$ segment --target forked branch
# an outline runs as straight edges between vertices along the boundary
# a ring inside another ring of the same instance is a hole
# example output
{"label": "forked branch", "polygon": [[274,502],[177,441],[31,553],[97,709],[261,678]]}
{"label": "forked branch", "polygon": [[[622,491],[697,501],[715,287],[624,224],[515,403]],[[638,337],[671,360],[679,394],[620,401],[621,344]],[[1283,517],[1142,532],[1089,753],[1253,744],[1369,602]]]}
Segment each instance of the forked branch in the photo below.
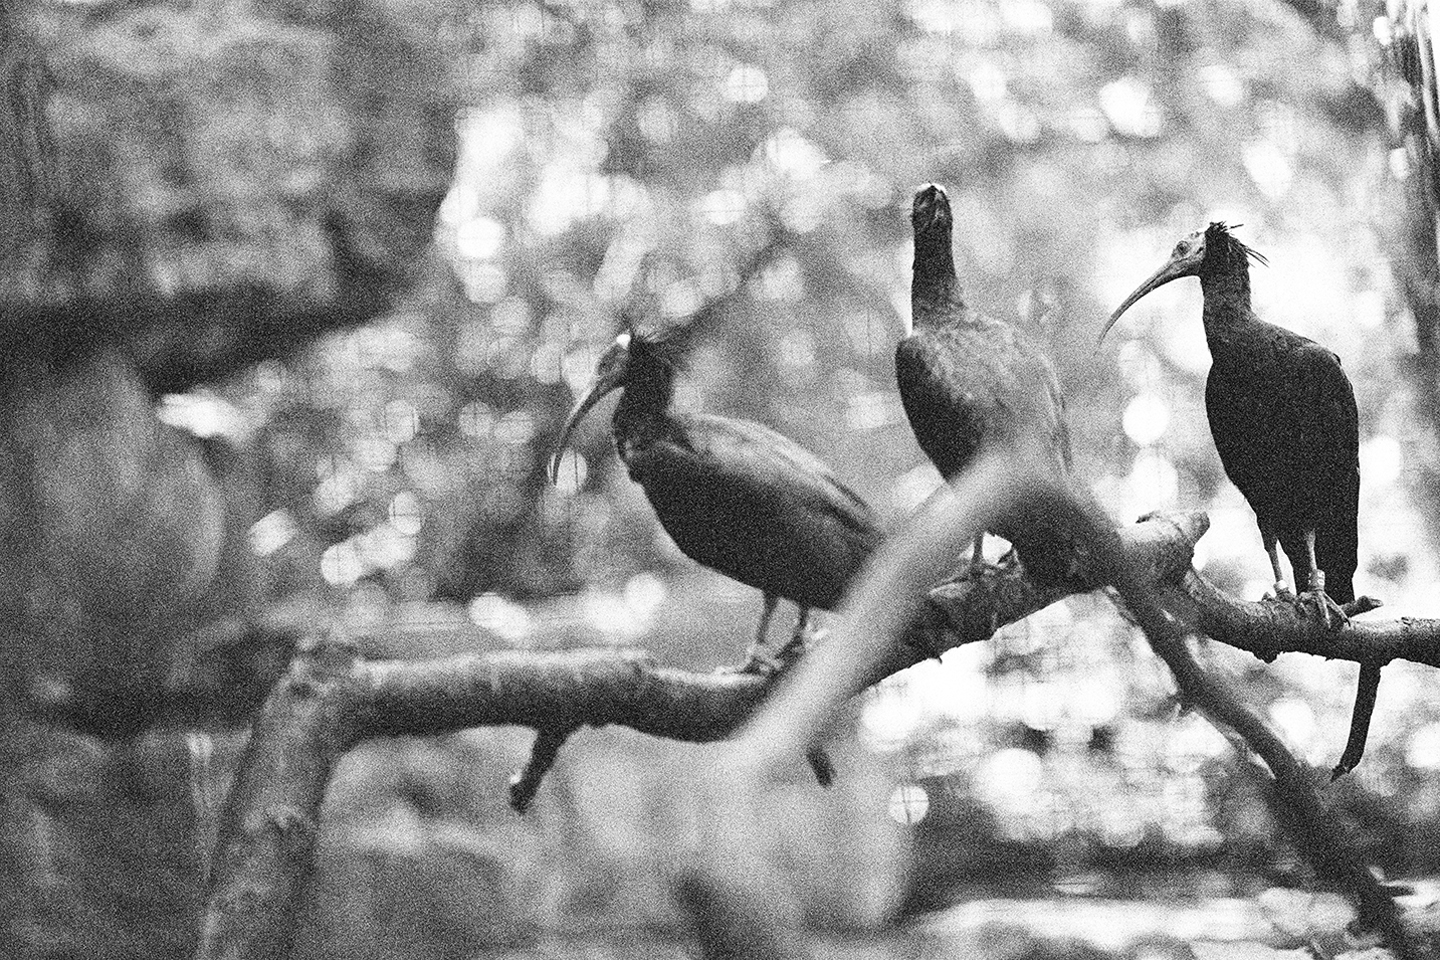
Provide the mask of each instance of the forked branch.
{"label": "forked branch", "polygon": [[[954,490],[884,546],[839,617],[831,638],[801,660],[772,697],[769,679],[749,674],[696,672],[657,665],[642,651],[616,649],[475,654],[421,662],[365,662],[342,644],[320,643],[304,648],[264,705],[228,806],[218,847],[199,957],[264,958],[281,957],[313,858],[320,803],[335,763],[349,748],[370,737],[438,734],[484,725],[527,725],[543,735],[522,783],[528,802],[567,734],[583,726],[622,725],[655,736],[698,742],[720,741],[755,716],[721,762],[731,795],[775,764],[795,764],[808,754],[844,699],[875,681],[947,648],[988,638],[999,628],[1072,593],[1114,583],[1173,670],[1185,699],[1244,737],[1274,772],[1277,792],[1303,825],[1302,846],[1361,901],[1364,912],[1397,945],[1405,943],[1394,909],[1310,784],[1311,772],[1293,759],[1260,719],[1195,664],[1183,641],[1184,628],[1161,605],[1189,606],[1200,629],[1265,656],[1291,649],[1370,661],[1378,656],[1435,662],[1440,623],[1356,624],[1338,634],[1321,633],[1281,604],[1246,605],[1225,598],[1189,570],[1192,548],[1207,526],[1203,515],[1151,516],[1117,533],[1062,491],[989,460],[981,464]],[[1074,583],[1039,591],[1015,569],[1000,568],[976,579],[929,588],[952,568],[962,545],[1008,510],[1022,510],[1079,528],[1095,546]],[[1259,629],[1236,611],[1251,613],[1271,629]],[[1344,634],[1361,630],[1377,647]]]}
{"label": "forked branch", "polygon": [[[1075,540],[1089,546],[1093,575],[1114,586],[1175,678],[1181,696],[1217,726],[1234,731],[1272,771],[1281,820],[1320,874],[1357,900],[1362,921],[1380,932],[1397,955],[1408,959],[1425,955],[1406,928],[1390,892],[1373,877],[1346,828],[1315,790],[1316,773],[1294,757],[1264,721],[1223,680],[1204,671],[1187,646],[1196,628],[1161,604],[1165,592],[1150,570],[1132,563],[1119,537],[1094,506],[1070,490],[992,457],[979,462],[878,552],[867,577],[845,602],[833,639],[797,666],[793,680],[776,693],[726,748],[720,774],[738,793],[757,792],[786,757],[820,741],[846,697],[873,676],[917,613],[920,591],[978,532],[1024,517],[1042,517],[1048,527],[1066,529]],[[1298,632],[1296,636],[1270,641],[1267,650],[1280,648],[1306,631],[1277,614],[1264,620]]]}

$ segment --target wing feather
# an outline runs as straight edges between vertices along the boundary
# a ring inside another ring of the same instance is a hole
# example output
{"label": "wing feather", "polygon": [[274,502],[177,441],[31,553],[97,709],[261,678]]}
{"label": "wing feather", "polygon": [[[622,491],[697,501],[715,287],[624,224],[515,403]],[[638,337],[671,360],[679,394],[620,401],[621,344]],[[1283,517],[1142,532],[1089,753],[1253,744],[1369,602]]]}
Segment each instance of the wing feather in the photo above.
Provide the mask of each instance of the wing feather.
{"label": "wing feather", "polygon": [[669,434],[634,451],[626,461],[632,477],[643,486],[662,523],[676,544],[692,559],[764,591],[810,606],[832,609],[884,534],[869,504],[837,478],[829,466],[791,439],[754,422],[703,415],[672,417]]}

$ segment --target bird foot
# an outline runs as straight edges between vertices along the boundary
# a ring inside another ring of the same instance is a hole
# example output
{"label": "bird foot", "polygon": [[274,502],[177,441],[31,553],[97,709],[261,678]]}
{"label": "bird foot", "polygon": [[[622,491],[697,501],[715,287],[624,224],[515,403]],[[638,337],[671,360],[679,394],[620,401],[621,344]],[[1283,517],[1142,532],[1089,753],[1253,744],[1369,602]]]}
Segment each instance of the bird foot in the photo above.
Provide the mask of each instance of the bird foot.
{"label": "bird foot", "polygon": [[992,562],[983,558],[973,559],[964,564],[958,571],[953,580],[975,582],[983,579],[988,575],[1003,571],[1006,567],[1006,561],[1013,557],[1013,551],[998,563]]}
{"label": "bird foot", "polygon": [[1344,609],[1321,588],[1308,590],[1292,600],[1297,612],[1320,622],[1328,629],[1337,630],[1349,623],[1349,617]]}
{"label": "bird foot", "polygon": [[786,661],[779,656],[773,654],[763,646],[753,643],[747,651],[745,662],[739,665],[726,665],[716,668],[717,673],[737,675],[757,675],[763,677],[772,677],[786,667]]}
{"label": "bird foot", "polygon": [[787,669],[800,659],[817,635],[812,632],[806,623],[802,622],[798,624],[791,638],[780,650],[775,656],[775,660],[782,669]]}

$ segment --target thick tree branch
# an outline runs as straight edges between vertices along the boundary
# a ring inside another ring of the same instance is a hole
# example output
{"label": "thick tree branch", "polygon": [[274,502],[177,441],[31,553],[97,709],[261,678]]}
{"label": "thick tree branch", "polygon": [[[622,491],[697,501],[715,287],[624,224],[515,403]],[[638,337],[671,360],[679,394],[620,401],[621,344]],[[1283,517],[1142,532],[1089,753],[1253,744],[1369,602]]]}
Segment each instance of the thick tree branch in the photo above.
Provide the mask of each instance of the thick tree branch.
{"label": "thick tree branch", "polygon": [[[311,862],[319,805],[335,762],[354,744],[374,736],[430,735],[483,725],[527,725],[544,732],[618,723],[655,736],[706,742],[727,737],[764,699],[771,681],[753,674],[701,673],[659,666],[639,651],[504,652],[458,656],[435,661],[364,663],[340,646],[314,645],[303,648],[263,706],[241,773],[231,794],[217,852],[199,958],[271,958],[286,944]],[[998,570],[974,584],[942,587],[937,607],[926,610],[921,589],[910,644],[895,644],[888,669],[897,670],[926,658],[926,651],[978,640],[1050,601],[1025,585],[1014,569]],[[1202,514],[1177,519],[1154,516],[1124,531],[1120,537],[1141,568],[1157,572],[1183,569],[1205,525]],[[940,606],[962,627],[953,628]]]}
{"label": "thick tree branch", "polygon": [[[1119,538],[1095,508],[1053,482],[1010,467],[1004,460],[991,456],[972,467],[945,496],[938,497],[877,553],[867,576],[846,601],[833,639],[799,664],[790,683],[781,688],[725,749],[717,774],[738,794],[755,794],[788,755],[818,741],[836,717],[844,698],[890,656],[886,649],[902,636],[917,603],[904,601],[981,530],[993,528],[997,522],[1040,517],[1047,526],[1070,530],[1073,538],[1091,548],[1095,574],[1113,585],[1172,672],[1183,697],[1219,726],[1236,731],[1272,771],[1281,819],[1319,872],[1359,901],[1362,921],[1381,932],[1397,955],[1407,958],[1424,955],[1403,924],[1391,894],[1373,877],[1344,825],[1322,801],[1313,784],[1315,773],[1293,757],[1277,736],[1224,681],[1203,671],[1187,645],[1192,628],[1161,605],[1162,592],[1146,570],[1133,567]],[[723,864],[715,872],[723,880]]]}
{"label": "thick tree branch", "polygon": [[1336,631],[1300,613],[1292,604],[1273,601],[1242,601],[1223,593],[1194,571],[1188,571],[1180,583],[1183,594],[1173,589],[1166,592],[1165,602],[1193,623],[1197,630],[1221,642],[1248,651],[1267,661],[1284,652],[1301,652],[1328,658],[1380,665],[1399,659],[1440,667],[1440,620],[1409,618],[1394,620],[1353,621]]}
{"label": "thick tree branch", "polygon": [[[659,737],[707,743],[728,737],[764,703],[766,707],[726,755],[747,758],[744,764],[795,763],[816,745],[816,733],[849,694],[944,649],[980,640],[1065,595],[1114,582],[1153,630],[1160,601],[1186,607],[1204,632],[1267,657],[1291,649],[1366,662],[1395,657],[1435,662],[1440,622],[1354,623],[1340,632],[1323,631],[1281,603],[1249,604],[1223,596],[1190,569],[1191,553],[1207,526],[1203,513],[1150,517],[1117,532],[1107,528],[1073,583],[1040,592],[1014,567],[996,568],[975,579],[929,588],[962,552],[953,548],[993,521],[1008,500],[997,500],[996,489],[1056,516],[1046,523],[1076,523],[1072,504],[1035,480],[1016,485],[1002,464],[992,461],[968,477],[941,504],[884,547],[828,640],[800,661],[770,697],[771,679],[742,673],[701,673],[656,664],[642,651],[613,649],[472,654],[431,661],[367,663],[323,644],[303,650],[264,707],[222,831],[201,957],[260,957],[285,938],[309,866],[320,800],[334,763],[351,746],[370,737],[437,734],[483,725],[524,725],[542,733],[542,749],[530,766],[528,790],[537,787],[557,732],[615,723]],[[1185,698],[1242,734],[1275,773],[1277,790],[1309,833],[1302,842],[1321,844],[1315,860],[1334,863],[1329,875],[1342,877],[1376,923],[1389,924],[1385,896],[1334,826],[1299,765],[1260,721],[1195,666],[1183,644],[1163,634],[1156,647],[1175,672]]]}
{"label": "thick tree branch", "polygon": [[1222,678],[1203,670],[1187,644],[1192,627],[1166,610],[1160,601],[1162,594],[1131,571],[1107,530],[1094,527],[1097,552],[1113,572],[1112,583],[1147,635],[1154,650],[1169,665],[1183,698],[1219,727],[1233,729],[1270,769],[1280,804],[1273,804],[1291,837],[1323,877],[1336,884],[1359,903],[1361,922],[1381,933],[1389,947],[1404,960],[1428,955],[1406,928],[1392,894],[1372,874],[1348,828],[1324,802],[1315,787],[1315,772],[1295,758],[1259,715],[1245,706],[1239,694]]}
{"label": "thick tree branch", "polygon": [[321,803],[335,764],[354,742],[354,729],[347,711],[355,699],[347,693],[358,688],[359,661],[353,649],[331,641],[302,647],[285,679],[275,686],[254,726],[253,733],[222,818],[196,960],[276,960],[290,956],[296,910],[313,865]]}

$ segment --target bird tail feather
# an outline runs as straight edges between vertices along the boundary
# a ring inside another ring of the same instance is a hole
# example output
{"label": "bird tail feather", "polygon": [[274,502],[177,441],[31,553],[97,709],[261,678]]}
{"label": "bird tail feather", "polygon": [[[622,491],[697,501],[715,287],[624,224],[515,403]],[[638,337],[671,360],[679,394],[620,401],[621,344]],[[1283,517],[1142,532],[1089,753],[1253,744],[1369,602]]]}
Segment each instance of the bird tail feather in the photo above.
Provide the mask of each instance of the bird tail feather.
{"label": "bird tail feather", "polygon": [[[1316,563],[1325,575],[1325,593],[1341,605],[1355,600],[1353,578],[1358,562],[1358,540],[1355,528],[1352,524],[1347,527],[1319,527],[1316,532]],[[1304,537],[1281,537],[1281,545],[1291,565],[1297,593],[1307,590],[1307,567]]]}
{"label": "bird tail feather", "polygon": [[1338,603],[1349,603],[1355,599],[1353,576],[1358,564],[1358,544],[1355,531],[1353,527],[1348,531],[1324,531],[1328,534],[1323,541],[1317,536],[1317,563],[1326,576],[1325,589],[1327,594]]}

